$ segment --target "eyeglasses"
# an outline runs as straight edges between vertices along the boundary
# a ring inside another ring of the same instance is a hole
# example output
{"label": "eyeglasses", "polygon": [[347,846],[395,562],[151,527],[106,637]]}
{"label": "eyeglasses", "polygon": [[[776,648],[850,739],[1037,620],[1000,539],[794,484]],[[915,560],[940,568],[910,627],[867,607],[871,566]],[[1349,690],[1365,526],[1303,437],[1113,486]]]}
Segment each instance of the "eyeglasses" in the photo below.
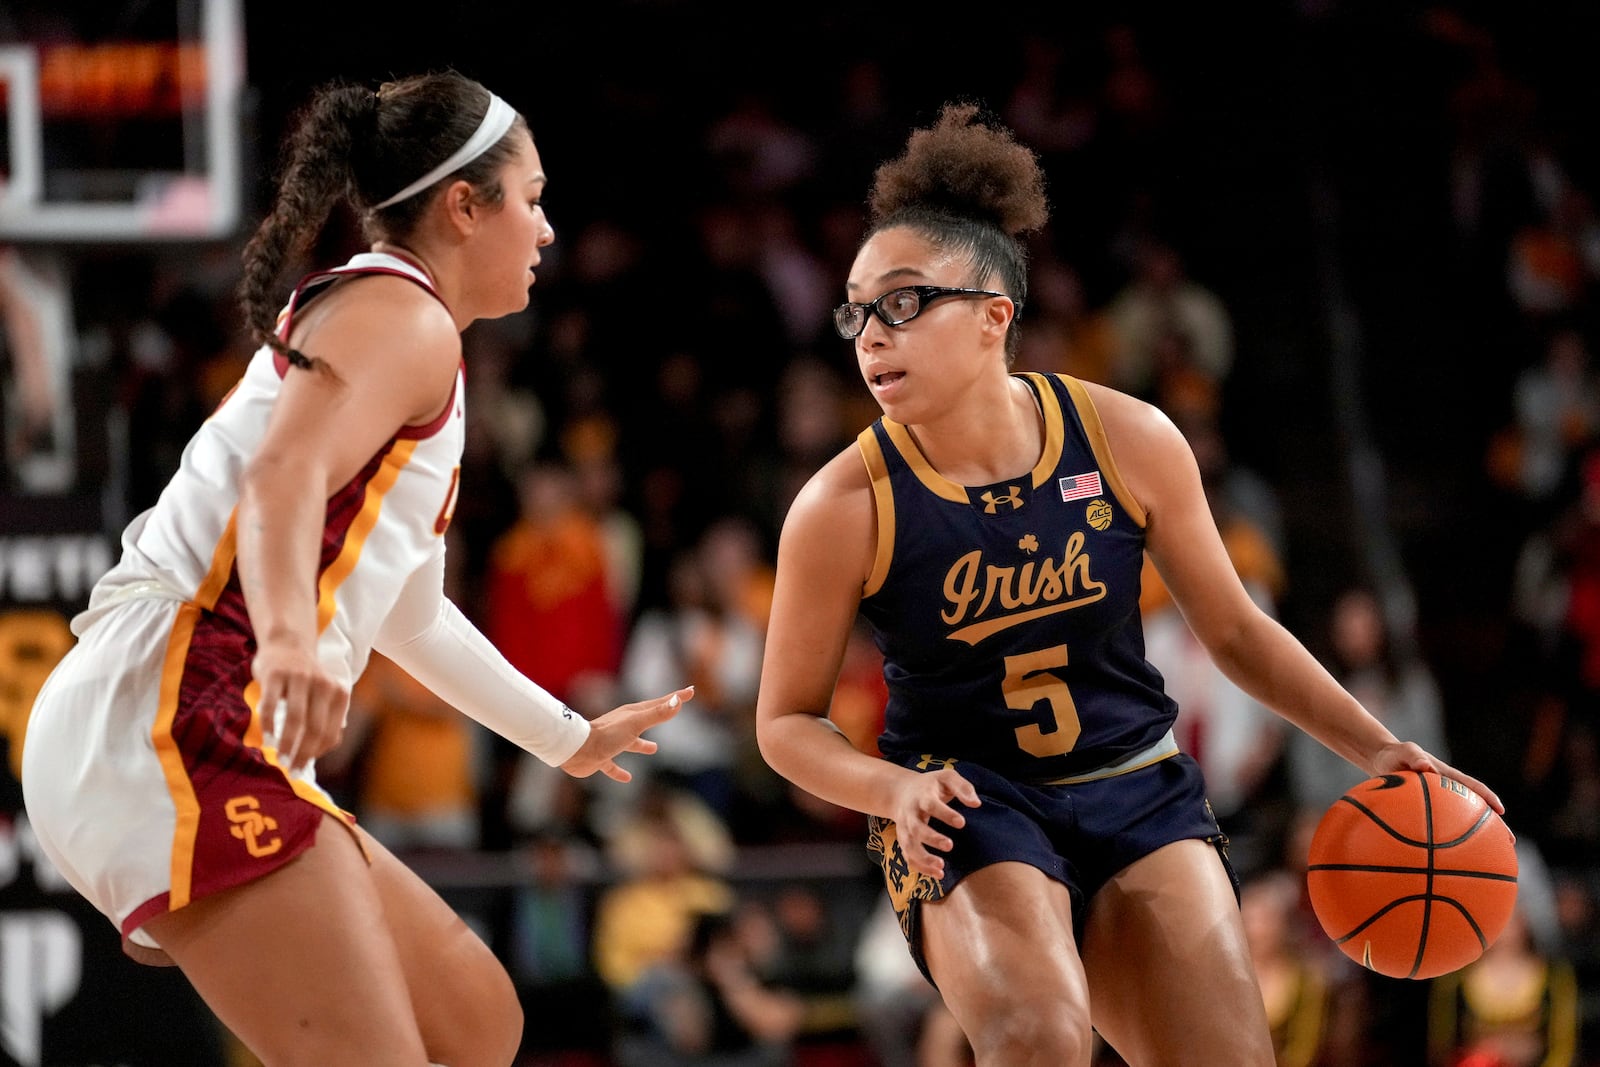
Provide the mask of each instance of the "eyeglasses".
{"label": "eyeglasses", "polygon": [[847,302],[834,309],[833,316],[836,331],[843,339],[853,339],[861,335],[866,326],[869,312],[889,327],[899,326],[917,317],[932,302],[948,296],[977,297],[1007,297],[1005,293],[969,288],[957,288],[927,285],[918,285],[894,289],[869,302]]}

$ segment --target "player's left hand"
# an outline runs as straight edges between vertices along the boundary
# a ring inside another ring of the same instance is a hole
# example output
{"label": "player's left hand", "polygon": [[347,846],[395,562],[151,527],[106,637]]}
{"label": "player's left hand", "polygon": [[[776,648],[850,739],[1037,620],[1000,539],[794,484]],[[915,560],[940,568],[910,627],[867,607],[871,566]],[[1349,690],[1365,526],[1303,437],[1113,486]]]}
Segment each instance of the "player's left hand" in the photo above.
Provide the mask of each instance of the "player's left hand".
{"label": "player's left hand", "polygon": [[1456,769],[1429,753],[1414,742],[1397,741],[1382,748],[1374,758],[1371,771],[1375,776],[1405,770],[1439,774],[1461,783],[1482,797],[1492,810],[1502,816],[1506,813],[1504,805],[1496,794],[1482,782]]}
{"label": "player's left hand", "polygon": [[662,697],[621,706],[592,720],[590,734],[576,753],[559,766],[572,777],[584,778],[599,772],[619,782],[629,782],[632,777],[631,772],[616,763],[615,757],[624,752],[650,754],[657,751],[657,742],[641,737],[644,731],[675,716],[684,703],[694,697],[694,686],[688,686]]}

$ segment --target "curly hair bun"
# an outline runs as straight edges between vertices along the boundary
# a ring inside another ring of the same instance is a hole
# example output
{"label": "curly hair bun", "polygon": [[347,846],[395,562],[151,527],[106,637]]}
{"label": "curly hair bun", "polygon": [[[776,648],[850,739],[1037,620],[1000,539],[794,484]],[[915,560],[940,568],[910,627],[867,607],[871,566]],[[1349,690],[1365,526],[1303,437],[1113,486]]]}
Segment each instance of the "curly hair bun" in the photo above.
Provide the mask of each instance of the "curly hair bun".
{"label": "curly hair bun", "polygon": [[874,223],[907,211],[932,211],[992,222],[1012,237],[1042,228],[1049,217],[1044,176],[1035,152],[1016,141],[1013,134],[975,103],[953,102],[944,105],[935,124],[912,132],[901,155],[877,168],[868,204]]}

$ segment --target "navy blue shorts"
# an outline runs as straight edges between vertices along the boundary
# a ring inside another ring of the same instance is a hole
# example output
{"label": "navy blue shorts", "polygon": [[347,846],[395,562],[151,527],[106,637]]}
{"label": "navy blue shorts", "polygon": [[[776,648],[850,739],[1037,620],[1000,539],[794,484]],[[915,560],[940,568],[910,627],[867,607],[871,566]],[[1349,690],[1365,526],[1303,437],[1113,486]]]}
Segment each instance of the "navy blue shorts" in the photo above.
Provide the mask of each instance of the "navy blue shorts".
{"label": "navy blue shorts", "polygon": [[1201,770],[1191,757],[1180,753],[1128,773],[1074,784],[1024,785],[969,762],[953,761],[955,768],[973,784],[983,804],[976,808],[961,807],[967,825],[957,830],[935,820],[935,826],[953,839],[942,880],[911,871],[900,848],[894,822],[877,816],[870,817],[868,847],[882,866],[888,891],[912,954],[923,974],[932,980],[920,945],[920,903],[943,897],[967,874],[999,861],[1027,862],[1068,887],[1076,935],[1081,939],[1087,906],[1101,887],[1126,866],[1168,844],[1198,837],[1215,846],[1238,896],[1239,880],[1227,858],[1226,841],[1207,799]]}

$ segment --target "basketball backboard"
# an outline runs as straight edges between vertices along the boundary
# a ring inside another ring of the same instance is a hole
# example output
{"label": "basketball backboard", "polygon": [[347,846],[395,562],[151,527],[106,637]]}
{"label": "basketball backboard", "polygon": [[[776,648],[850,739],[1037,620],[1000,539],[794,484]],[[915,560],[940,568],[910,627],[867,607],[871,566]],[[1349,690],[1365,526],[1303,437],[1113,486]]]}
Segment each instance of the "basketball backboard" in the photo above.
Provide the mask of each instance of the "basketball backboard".
{"label": "basketball backboard", "polygon": [[[17,5],[20,11],[0,27],[0,241],[88,242],[211,239],[232,235],[239,218],[241,197],[239,105],[244,73],[242,0],[168,0],[157,4]],[[50,8],[30,16],[29,7]]]}

